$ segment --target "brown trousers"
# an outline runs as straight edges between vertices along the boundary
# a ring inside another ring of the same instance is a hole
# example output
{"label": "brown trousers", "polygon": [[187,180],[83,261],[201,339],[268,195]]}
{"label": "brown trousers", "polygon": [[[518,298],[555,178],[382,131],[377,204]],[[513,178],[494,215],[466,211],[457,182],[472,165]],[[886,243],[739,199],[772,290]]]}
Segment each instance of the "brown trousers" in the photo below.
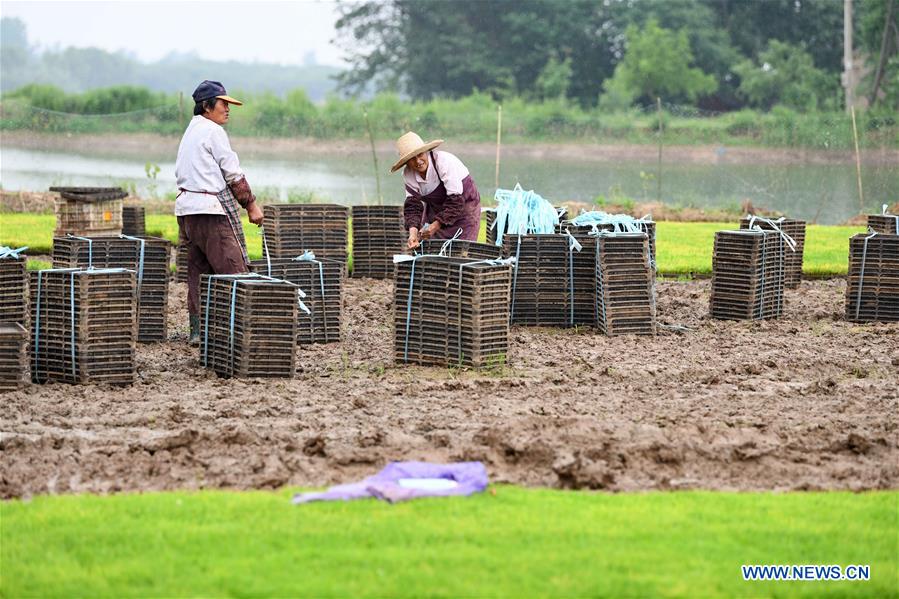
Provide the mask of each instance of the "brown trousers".
{"label": "brown trousers", "polygon": [[177,217],[180,230],[179,234],[187,243],[189,249],[188,258],[188,307],[190,315],[200,315],[200,278],[202,274],[229,274],[244,273],[248,270],[243,258],[241,246],[234,233],[227,216],[210,214],[196,214]]}

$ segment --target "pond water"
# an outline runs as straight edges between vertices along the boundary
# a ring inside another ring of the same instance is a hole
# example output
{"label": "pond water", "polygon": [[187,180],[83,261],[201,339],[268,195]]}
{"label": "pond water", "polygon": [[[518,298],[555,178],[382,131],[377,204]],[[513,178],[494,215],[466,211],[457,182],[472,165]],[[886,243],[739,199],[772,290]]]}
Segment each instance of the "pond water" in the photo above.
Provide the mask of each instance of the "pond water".
{"label": "pond water", "polygon": [[[855,164],[824,165],[694,164],[663,163],[661,193],[664,203],[698,207],[733,207],[748,199],[755,205],[778,210],[791,216],[825,224],[841,223],[859,212]],[[145,159],[125,152],[117,156],[101,151],[77,154],[3,146],[0,158],[0,184],[7,190],[45,190],[52,185],[133,185],[142,195],[163,197],[175,191],[174,152],[151,156],[159,171],[154,178],[147,176]],[[377,184],[370,154],[361,153],[279,157],[242,154],[242,165],[256,194],[283,200],[315,194],[318,199],[350,205],[372,203],[377,199]],[[638,201],[654,201],[657,193],[656,161],[603,163],[565,159],[503,158],[500,187],[512,187],[517,182],[555,202],[570,200],[593,202],[596,197],[628,197]],[[881,203],[899,201],[899,167],[891,165],[862,165],[866,212],[878,210]],[[492,200],[494,189],[494,159],[463,156],[485,200]],[[383,202],[401,204],[403,196],[400,174],[387,175],[392,155],[379,155]]]}

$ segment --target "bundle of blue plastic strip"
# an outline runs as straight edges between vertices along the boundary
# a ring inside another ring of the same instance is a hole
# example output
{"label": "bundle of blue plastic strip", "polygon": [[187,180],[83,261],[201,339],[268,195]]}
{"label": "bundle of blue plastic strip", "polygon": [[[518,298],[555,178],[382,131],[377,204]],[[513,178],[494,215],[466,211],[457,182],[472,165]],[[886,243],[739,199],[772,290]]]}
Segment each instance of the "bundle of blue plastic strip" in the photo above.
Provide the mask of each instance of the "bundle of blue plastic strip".
{"label": "bundle of blue plastic strip", "polygon": [[[492,226],[498,231],[514,235],[554,233],[559,220],[559,215],[552,203],[542,197],[533,190],[526,191],[517,183],[513,190],[497,189],[495,195],[495,199],[497,203],[496,218]],[[496,245],[502,245],[502,235],[497,235]]]}
{"label": "bundle of blue plastic strip", "polygon": [[627,233],[644,232],[641,225],[648,222],[652,222],[651,216],[648,216],[638,219],[626,214],[611,214],[601,211],[589,211],[581,214],[571,220],[571,223],[577,226],[592,226],[595,230],[600,226],[607,225],[611,225],[614,231]]}

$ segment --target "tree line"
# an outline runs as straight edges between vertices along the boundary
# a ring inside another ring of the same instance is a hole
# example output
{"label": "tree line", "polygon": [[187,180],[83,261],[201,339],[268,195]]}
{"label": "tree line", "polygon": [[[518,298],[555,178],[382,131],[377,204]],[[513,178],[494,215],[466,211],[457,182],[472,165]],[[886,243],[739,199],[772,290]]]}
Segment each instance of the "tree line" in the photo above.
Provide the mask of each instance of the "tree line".
{"label": "tree line", "polygon": [[[423,99],[441,97],[461,98],[479,90],[499,99],[516,96],[538,101],[563,98],[581,105],[617,108],[654,102],[657,96],[674,103],[690,103],[704,109],[727,111],[746,107],[767,110],[778,104],[800,111],[839,109],[842,105],[843,1],[837,0],[457,0],[366,0],[342,5],[336,31],[352,68],[338,76],[344,90],[357,90],[369,85]],[[875,104],[890,109],[899,108],[899,13],[895,0],[856,0],[855,32],[866,75],[859,90]]]}

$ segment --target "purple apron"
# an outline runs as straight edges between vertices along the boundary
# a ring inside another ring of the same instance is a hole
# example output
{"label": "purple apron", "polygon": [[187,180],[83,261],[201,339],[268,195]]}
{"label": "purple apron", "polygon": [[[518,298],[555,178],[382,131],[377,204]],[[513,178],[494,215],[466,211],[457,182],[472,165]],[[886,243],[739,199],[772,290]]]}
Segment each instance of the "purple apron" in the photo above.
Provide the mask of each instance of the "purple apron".
{"label": "purple apron", "polygon": [[[464,209],[460,217],[454,223],[444,223],[434,239],[447,239],[453,237],[461,227],[462,233],[458,239],[477,241],[480,228],[481,209],[479,192],[472,178],[469,174],[462,180],[463,190],[461,195],[464,203]],[[407,185],[406,189],[415,197],[421,200],[424,205],[421,225],[433,221],[443,209],[447,201],[451,201],[441,178],[433,152],[428,152],[440,182],[436,188],[424,197]]]}

